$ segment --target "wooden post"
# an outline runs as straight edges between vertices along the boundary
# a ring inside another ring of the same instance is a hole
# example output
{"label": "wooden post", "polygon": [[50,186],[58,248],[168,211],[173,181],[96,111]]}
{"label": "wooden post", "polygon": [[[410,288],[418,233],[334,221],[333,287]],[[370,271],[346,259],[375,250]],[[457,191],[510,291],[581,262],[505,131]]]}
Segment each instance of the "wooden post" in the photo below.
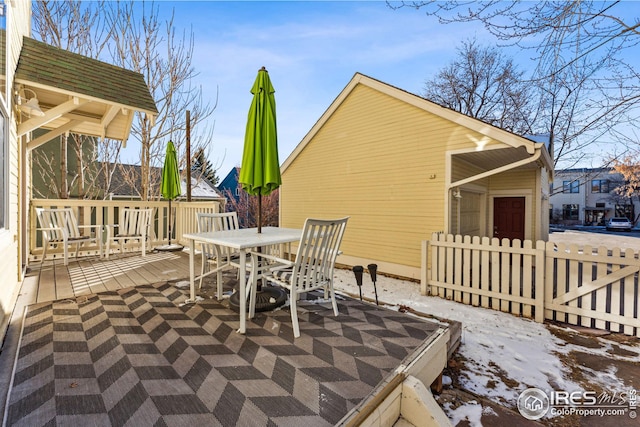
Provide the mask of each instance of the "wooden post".
{"label": "wooden post", "polygon": [[191,182],[191,157],[190,134],[190,110],[186,110],[186,166],[187,172],[186,181],[187,201],[191,203],[191,195],[192,191]]}
{"label": "wooden post", "polygon": [[60,138],[61,143],[60,162],[61,175],[60,176],[60,199],[68,199],[69,195],[68,196],[67,165],[67,161],[68,157],[67,152],[68,132],[65,132]]}

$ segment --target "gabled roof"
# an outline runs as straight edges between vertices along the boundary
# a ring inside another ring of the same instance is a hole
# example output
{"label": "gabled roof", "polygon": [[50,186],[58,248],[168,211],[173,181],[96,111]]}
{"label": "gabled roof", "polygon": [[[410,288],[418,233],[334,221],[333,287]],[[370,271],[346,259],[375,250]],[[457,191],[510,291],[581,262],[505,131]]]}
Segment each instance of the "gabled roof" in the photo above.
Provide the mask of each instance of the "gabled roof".
{"label": "gabled roof", "polygon": [[542,156],[548,170],[552,169],[550,157],[544,145],[502,129],[456,111],[442,106],[416,95],[388,84],[356,72],[353,77],[298,145],[283,163],[281,168],[283,173],[293,161],[324,125],[338,108],[358,85],[366,86],[423,110],[467,128],[513,148],[522,147],[528,155],[534,154],[538,149],[546,153]]}
{"label": "gabled roof", "polygon": [[142,74],[61,49],[33,39],[25,37],[15,76],[16,82],[27,84],[31,83],[36,86],[46,86],[58,89],[72,96],[79,96],[102,101],[106,101],[151,114],[157,114],[157,109]]}
{"label": "gabled roof", "polygon": [[[34,91],[45,117],[29,117],[18,126],[18,135],[20,136],[39,128],[50,130],[46,135],[30,142],[28,148],[33,148],[66,132],[76,133],[90,136],[127,141],[135,112],[145,113],[153,120],[158,111],[142,74],[61,49],[24,36],[23,43],[14,78],[14,88],[18,93],[24,88]],[[24,91],[28,99],[31,93]]]}

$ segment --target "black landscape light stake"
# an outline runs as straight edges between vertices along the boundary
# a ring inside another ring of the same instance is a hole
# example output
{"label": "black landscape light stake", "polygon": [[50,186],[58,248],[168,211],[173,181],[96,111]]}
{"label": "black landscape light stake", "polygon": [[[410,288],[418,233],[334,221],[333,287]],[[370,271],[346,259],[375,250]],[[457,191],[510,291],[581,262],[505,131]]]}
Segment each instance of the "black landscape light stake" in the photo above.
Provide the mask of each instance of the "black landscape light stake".
{"label": "black landscape light stake", "polygon": [[378,296],[376,286],[376,282],[377,264],[370,264],[367,266],[369,273],[370,273],[374,288],[375,297],[376,303],[376,305],[379,305],[378,300]]}
{"label": "black landscape light stake", "polygon": [[362,280],[364,267],[360,265],[352,266],[352,270],[354,273],[359,290],[360,298],[361,302],[363,300],[362,295]]}

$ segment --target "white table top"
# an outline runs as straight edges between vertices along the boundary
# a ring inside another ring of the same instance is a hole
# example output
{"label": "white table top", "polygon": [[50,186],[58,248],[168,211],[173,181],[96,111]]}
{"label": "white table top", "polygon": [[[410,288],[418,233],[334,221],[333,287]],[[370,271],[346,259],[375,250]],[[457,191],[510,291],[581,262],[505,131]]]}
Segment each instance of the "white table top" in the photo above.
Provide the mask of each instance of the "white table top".
{"label": "white table top", "polygon": [[260,246],[266,246],[284,243],[294,242],[300,240],[302,234],[302,230],[298,229],[274,227],[262,227],[262,232],[257,234],[257,228],[252,228],[223,231],[184,234],[183,237],[187,239],[191,239],[195,241],[228,247],[235,249],[242,250],[248,249]]}

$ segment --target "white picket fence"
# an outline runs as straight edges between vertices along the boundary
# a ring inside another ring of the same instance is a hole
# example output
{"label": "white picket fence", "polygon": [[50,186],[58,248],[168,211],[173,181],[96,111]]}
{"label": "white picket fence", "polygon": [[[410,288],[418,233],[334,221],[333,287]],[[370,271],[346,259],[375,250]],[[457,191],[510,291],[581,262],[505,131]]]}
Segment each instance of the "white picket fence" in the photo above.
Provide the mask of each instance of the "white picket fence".
{"label": "white picket fence", "polygon": [[535,242],[504,239],[494,239],[434,233],[431,240],[423,243],[423,271],[427,271],[427,262],[430,261],[430,268],[423,278],[423,288],[433,295],[475,306],[490,308],[533,319],[539,322],[549,319],[571,324],[640,336],[640,321],[639,317],[640,293],[638,281],[640,266],[639,254],[631,250],[569,246],[540,241]]}

